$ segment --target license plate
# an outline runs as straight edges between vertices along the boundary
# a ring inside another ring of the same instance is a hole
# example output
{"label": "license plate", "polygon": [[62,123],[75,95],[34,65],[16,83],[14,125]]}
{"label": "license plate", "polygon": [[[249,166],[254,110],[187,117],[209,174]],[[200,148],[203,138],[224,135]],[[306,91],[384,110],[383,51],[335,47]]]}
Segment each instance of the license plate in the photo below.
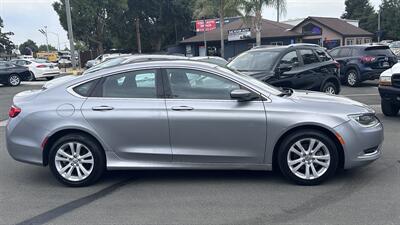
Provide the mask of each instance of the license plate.
{"label": "license plate", "polygon": [[382,67],[389,67],[390,66],[388,62],[384,62],[383,64],[382,62]]}
{"label": "license plate", "polygon": [[55,67],[54,66],[50,66],[51,69]]}

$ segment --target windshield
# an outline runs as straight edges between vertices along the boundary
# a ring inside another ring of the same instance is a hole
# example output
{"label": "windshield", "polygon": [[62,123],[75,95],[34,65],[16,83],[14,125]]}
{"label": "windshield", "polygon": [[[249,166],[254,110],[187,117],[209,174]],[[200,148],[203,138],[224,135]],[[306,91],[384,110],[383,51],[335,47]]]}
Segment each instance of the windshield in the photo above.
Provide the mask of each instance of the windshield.
{"label": "windshield", "polygon": [[226,66],[239,71],[260,71],[271,70],[272,67],[275,62],[277,57],[280,53],[280,51],[273,51],[269,50],[271,51],[251,51],[245,52],[241,54]]}
{"label": "windshield", "polygon": [[279,95],[283,93],[278,89],[277,88],[263,82],[252,77],[239,72],[239,71],[229,68],[228,68],[217,66],[216,68],[221,71],[225,73],[237,75],[241,76],[243,78],[259,88],[265,90],[270,93],[274,95]]}

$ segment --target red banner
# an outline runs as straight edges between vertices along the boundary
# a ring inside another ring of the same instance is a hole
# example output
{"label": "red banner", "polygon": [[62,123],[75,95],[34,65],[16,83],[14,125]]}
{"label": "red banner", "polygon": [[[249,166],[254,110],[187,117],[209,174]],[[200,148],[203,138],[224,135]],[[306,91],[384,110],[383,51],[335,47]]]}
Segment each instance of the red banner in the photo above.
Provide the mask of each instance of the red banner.
{"label": "red banner", "polygon": [[206,20],[205,22],[205,26],[204,24],[204,20],[196,20],[196,32],[203,32],[205,28],[206,31],[210,31],[216,29],[216,20]]}

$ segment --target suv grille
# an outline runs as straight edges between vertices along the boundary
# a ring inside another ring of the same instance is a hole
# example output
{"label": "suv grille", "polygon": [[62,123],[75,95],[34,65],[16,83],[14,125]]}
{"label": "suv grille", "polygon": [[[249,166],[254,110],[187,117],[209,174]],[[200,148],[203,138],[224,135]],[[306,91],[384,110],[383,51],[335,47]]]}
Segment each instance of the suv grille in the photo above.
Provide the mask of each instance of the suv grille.
{"label": "suv grille", "polygon": [[393,74],[392,77],[392,85],[396,87],[400,87],[400,74]]}

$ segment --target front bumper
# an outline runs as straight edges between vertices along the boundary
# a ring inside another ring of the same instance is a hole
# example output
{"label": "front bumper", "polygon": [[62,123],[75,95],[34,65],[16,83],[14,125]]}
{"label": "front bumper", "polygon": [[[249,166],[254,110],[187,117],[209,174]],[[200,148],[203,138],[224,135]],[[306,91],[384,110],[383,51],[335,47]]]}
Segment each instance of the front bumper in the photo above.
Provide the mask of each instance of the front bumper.
{"label": "front bumper", "polygon": [[394,103],[400,104],[400,88],[391,86],[379,86],[379,88],[378,88],[381,98],[386,100],[391,101]]}
{"label": "front bumper", "polygon": [[343,150],[344,152],[344,169],[348,169],[365,165],[370,163],[377,159],[381,156],[381,149],[384,138],[383,125],[380,123],[373,127],[366,128],[362,127],[355,122],[351,120],[334,128],[335,132],[337,132],[344,140]]}

